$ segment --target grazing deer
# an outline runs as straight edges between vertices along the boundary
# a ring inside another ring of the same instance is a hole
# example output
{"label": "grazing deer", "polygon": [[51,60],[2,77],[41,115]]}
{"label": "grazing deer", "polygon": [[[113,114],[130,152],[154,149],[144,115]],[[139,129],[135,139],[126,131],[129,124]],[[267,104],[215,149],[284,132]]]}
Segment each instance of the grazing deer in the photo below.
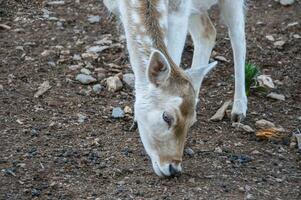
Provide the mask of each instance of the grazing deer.
{"label": "grazing deer", "polygon": [[[239,121],[245,117],[247,108],[247,99],[245,94],[244,67],[246,50],[244,26],[244,0],[238,0],[185,0],[104,0],[106,7],[120,18],[125,31],[130,60],[135,76],[135,87],[136,97],[134,109],[140,135],[145,149],[151,159],[155,173],[160,176],[172,176],[182,171],[181,165],[184,145],[188,130],[196,120],[196,105],[201,83],[206,74],[215,66],[216,62],[208,64],[211,52],[215,44],[216,32],[214,27],[208,16],[207,11],[212,5],[218,3],[224,20],[228,27],[234,56],[235,78],[235,87],[234,102],[232,112],[232,120]],[[194,50],[192,66],[188,71],[179,67],[187,33],[191,34],[194,45]]]}

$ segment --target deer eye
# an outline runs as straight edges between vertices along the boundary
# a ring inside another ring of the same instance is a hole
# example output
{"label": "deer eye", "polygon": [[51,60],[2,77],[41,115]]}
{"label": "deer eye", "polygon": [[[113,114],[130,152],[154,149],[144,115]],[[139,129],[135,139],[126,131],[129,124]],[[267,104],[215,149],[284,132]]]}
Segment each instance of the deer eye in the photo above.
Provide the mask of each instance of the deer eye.
{"label": "deer eye", "polygon": [[162,116],[163,120],[167,123],[169,127],[171,126],[173,121],[173,117],[166,112],[163,112]]}

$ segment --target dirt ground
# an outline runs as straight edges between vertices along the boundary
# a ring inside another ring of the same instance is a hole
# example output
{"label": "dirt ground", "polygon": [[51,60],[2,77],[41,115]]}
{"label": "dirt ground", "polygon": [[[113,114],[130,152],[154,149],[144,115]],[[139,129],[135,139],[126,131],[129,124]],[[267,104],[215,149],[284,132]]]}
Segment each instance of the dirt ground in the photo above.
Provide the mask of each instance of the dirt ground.
{"label": "dirt ground", "polygon": [[[219,66],[205,80],[201,93],[201,104],[198,110],[198,121],[190,131],[186,147],[192,149],[193,153],[185,154],[183,164],[184,172],[180,177],[168,178],[159,178],[153,173],[150,161],[145,153],[137,131],[129,131],[133,118],[131,114],[117,120],[111,117],[112,108],[118,106],[123,107],[128,106],[133,107],[133,91],[128,86],[115,93],[107,91],[103,79],[120,72],[124,73],[131,72],[128,61],[121,29],[116,21],[105,9],[101,1],[97,0],[65,1],[65,5],[47,5],[44,1],[0,0],[0,24],[7,24],[12,29],[0,28],[0,188],[0,199],[301,199],[301,155],[297,148],[290,148],[290,141],[284,140],[280,142],[258,140],[253,133],[246,133],[232,128],[229,117],[220,122],[212,122],[208,120],[222,104],[233,96],[233,62],[230,44],[225,27],[218,21],[218,12],[215,8],[211,14],[217,27],[218,37],[214,50],[216,55],[224,56],[229,62],[219,62]],[[301,46],[300,39],[294,34],[300,34],[301,3],[297,0],[293,6],[283,6],[273,0],[261,1],[249,0],[248,5],[247,24],[246,28],[248,48],[247,60],[259,66],[262,72],[281,82],[274,91],[285,95],[286,101],[277,101],[266,97],[266,94],[253,92],[249,98],[248,116],[244,122],[254,128],[255,120],[266,119],[285,129],[288,137],[297,127],[301,128]],[[98,78],[103,88],[99,95],[89,91],[93,85],[82,85],[76,81],[75,77],[83,66],[89,65],[93,76]],[[76,56],[86,52],[86,47],[91,46],[105,37],[113,42],[113,47],[103,51],[95,58],[82,58],[78,60]],[[51,89],[37,99],[33,95],[44,81],[50,81]],[[184,55],[184,65],[190,65],[193,46],[188,41]],[[282,47],[277,47],[264,36],[273,35],[276,41],[281,40],[286,42]],[[90,24],[87,19],[89,15],[100,15],[100,22]],[[87,117],[80,122],[78,113]],[[51,11],[49,17],[44,9]],[[112,68],[109,63],[119,65]]]}

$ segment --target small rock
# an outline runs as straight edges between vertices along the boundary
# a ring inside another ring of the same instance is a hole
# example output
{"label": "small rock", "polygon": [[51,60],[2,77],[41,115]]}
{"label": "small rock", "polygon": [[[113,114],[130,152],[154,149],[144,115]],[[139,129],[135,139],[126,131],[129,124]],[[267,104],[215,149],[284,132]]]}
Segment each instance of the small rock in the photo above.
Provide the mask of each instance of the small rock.
{"label": "small rock", "polygon": [[253,150],[251,153],[251,154],[256,155],[257,155],[261,153],[257,150]]}
{"label": "small rock", "polygon": [[88,117],[84,115],[79,113],[78,115],[77,113],[78,119],[78,121],[79,123],[83,123],[87,118]]}
{"label": "small rock", "polygon": [[45,81],[39,86],[38,90],[34,95],[35,98],[37,98],[44,94],[46,92],[51,88],[49,81]]}
{"label": "small rock", "polygon": [[74,54],[73,56],[73,60],[78,61],[80,61],[81,60],[81,56],[78,54]]}
{"label": "small rock", "polygon": [[278,100],[283,101],[285,101],[285,96],[281,94],[277,94],[277,93],[272,92],[268,94],[267,97]]}
{"label": "small rock", "polygon": [[119,77],[115,76],[111,77],[109,77],[106,81],[108,91],[113,92],[115,92],[121,89],[122,89],[123,85]]}
{"label": "small rock", "polygon": [[89,16],[88,17],[88,21],[92,24],[101,22],[100,21],[100,16],[96,15],[91,15]]}
{"label": "small rock", "polygon": [[216,56],[214,57],[215,59],[216,60],[224,62],[229,62],[225,57],[221,56]]}
{"label": "small rock", "polygon": [[125,181],[118,181],[117,184],[120,185],[124,185],[125,183]]}
{"label": "small rock", "polygon": [[65,1],[61,0],[63,1],[50,1],[46,3],[49,5],[64,5],[65,3]]}
{"label": "small rock", "polygon": [[286,42],[281,40],[279,41],[274,42],[274,46],[279,47],[283,47],[285,43]]}
{"label": "small rock", "polygon": [[103,73],[98,73],[97,76],[97,80],[100,81],[101,81],[106,78],[106,75]]}
{"label": "small rock", "polygon": [[87,49],[88,54],[89,53],[99,53],[103,51],[104,50],[110,48],[107,46],[93,46]]}
{"label": "small rock", "polygon": [[50,55],[55,53],[55,51],[53,50],[44,50],[41,54],[41,56],[46,57]]}
{"label": "small rock", "polygon": [[192,157],[195,153],[192,149],[188,147],[188,148],[185,149],[185,152],[188,156]]}
{"label": "small rock", "polygon": [[257,80],[257,81],[259,84],[259,86],[267,88],[274,89],[275,87],[275,86],[272,79],[269,75],[260,75],[256,78]]}
{"label": "small rock", "polygon": [[296,26],[300,23],[297,21],[293,22],[292,22],[287,25],[287,27],[291,27]]}
{"label": "small rock", "polygon": [[293,34],[293,38],[298,39],[300,39],[301,37],[299,34]]}
{"label": "small rock", "polygon": [[83,68],[79,71],[84,74],[89,75],[91,74],[91,71],[85,68]]}
{"label": "small rock", "polygon": [[36,189],[32,189],[31,191],[31,195],[34,197],[36,197],[40,196],[40,191],[39,191]]}
{"label": "small rock", "polygon": [[76,76],[76,80],[82,83],[83,84],[88,84],[96,82],[97,80],[93,77],[89,75],[83,74],[79,74]]}
{"label": "small rock", "polygon": [[126,84],[126,85],[132,89],[134,88],[135,84],[135,78],[134,74],[130,73],[125,74],[123,76],[123,80]]}
{"label": "small rock", "polygon": [[214,152],[218,153],[222,153],[223,152],[221,148],[222,147],[216,147],[214,150]]}
{"label": "small rock", "polygon": [[[301,121],[301,116],[300,116],[298,117],[296,118]],[[0,91],[1,89],[1,84],[0,86]],[[2,89],[3,91],[3,87],[2,85]]]}
{"label": "small rock", "polygon": [[290,5],[291,5],[296,1],[294,0],[280,0],[280,4],[285,6]]}
{"label": "small rock", "polygon": [[68,67],[70,70],[76,70],[80,68],[82,66],[78,65],[72,65]]}
{"label": "small rock", "polygon": [[3,85],[0,84],[0,91],[3,91],[4,89]]}
{"label": "small rock", "polygon": [[0,24],[0,29],[11,30],[11,27],[5,24]]}
{"label": "small rock", "polygon": [[127,114],[132,114],[133,112],[131,108],[132,107],[126,106],[125,105],[124,112]]}
{"label": "small rock", "polygon": [[274,35],[266,35],[266,38],[270,41],[275,41],[275,40],[273,36]]}
{"label": "small rock", "polygon": [[81,57],[85,59],[90,58],[94,59],[94,60],[98,58],[98,54],[91,52],[88,52],[81,54]]}
{"label": "small rock", "polygon": [[250,126],[242,124],[243,123],[238,123],[234,122],[233,124],[232,122],[232,127],[234,127],[248,133],[254,133],[255,132],[254,129],[253,130]]}
{"label": "small rock", "polygon": [[195,179],[193,178],[191,178],[187,181],[190,183],[195,183]]}
{"label": "small rock", "polygon": [[233,101],[229,100],[225,102],[217,111],[210,119],[212,121],[221,121],[225,115],[225,113],[227,109],[230,105],[232,102]]}
{"label": "small rock", "polygon": [[99,84],[97,84],[93,86],[93,90],[96,94],[100,94],[100,93],[102,90],[102,86]]}
{"label": "small rock", "polygon": [[256,127],[262,129],[271,128],[275,128],[275,124],[267,120],[263,119],[256,121],[255,124]]}
{"label": "small rock", "polygon": [[115,118],[123,118],[124,116],[124,111],[119,107],[115,107],[114,109],[113,107],[112,113],[112,117]]}

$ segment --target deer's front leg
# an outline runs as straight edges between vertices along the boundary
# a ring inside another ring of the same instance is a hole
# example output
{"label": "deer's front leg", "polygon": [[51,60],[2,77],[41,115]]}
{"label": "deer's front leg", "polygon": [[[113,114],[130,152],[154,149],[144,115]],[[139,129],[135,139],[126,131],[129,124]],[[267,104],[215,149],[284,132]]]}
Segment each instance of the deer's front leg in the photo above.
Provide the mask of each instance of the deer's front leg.
{"label": "deer's front leg", "polygon": [[168,39],[167,46],[168,50],[174,62],[179,66],[181,62],[181,58],[188,30],[188,21],[191,3],[190,0],[184,2],[179,5],[176,10],[174,10],[170,9],[168,19],[168,28],[167,41]]}
{"label": "deer's front leg", "polygon": [[232,114],[232,121],[239,121],[243,120],[246,116],[247,106],[247,99],[245,91],[245,65],[246,49],[245,32],[244,9],[243,0],[237,0],[234,4],[232,0],[219,0],[222,16],[229,30],[229,34],[233,51],[235,72],[235,86],[234,101],[231,116]]}

